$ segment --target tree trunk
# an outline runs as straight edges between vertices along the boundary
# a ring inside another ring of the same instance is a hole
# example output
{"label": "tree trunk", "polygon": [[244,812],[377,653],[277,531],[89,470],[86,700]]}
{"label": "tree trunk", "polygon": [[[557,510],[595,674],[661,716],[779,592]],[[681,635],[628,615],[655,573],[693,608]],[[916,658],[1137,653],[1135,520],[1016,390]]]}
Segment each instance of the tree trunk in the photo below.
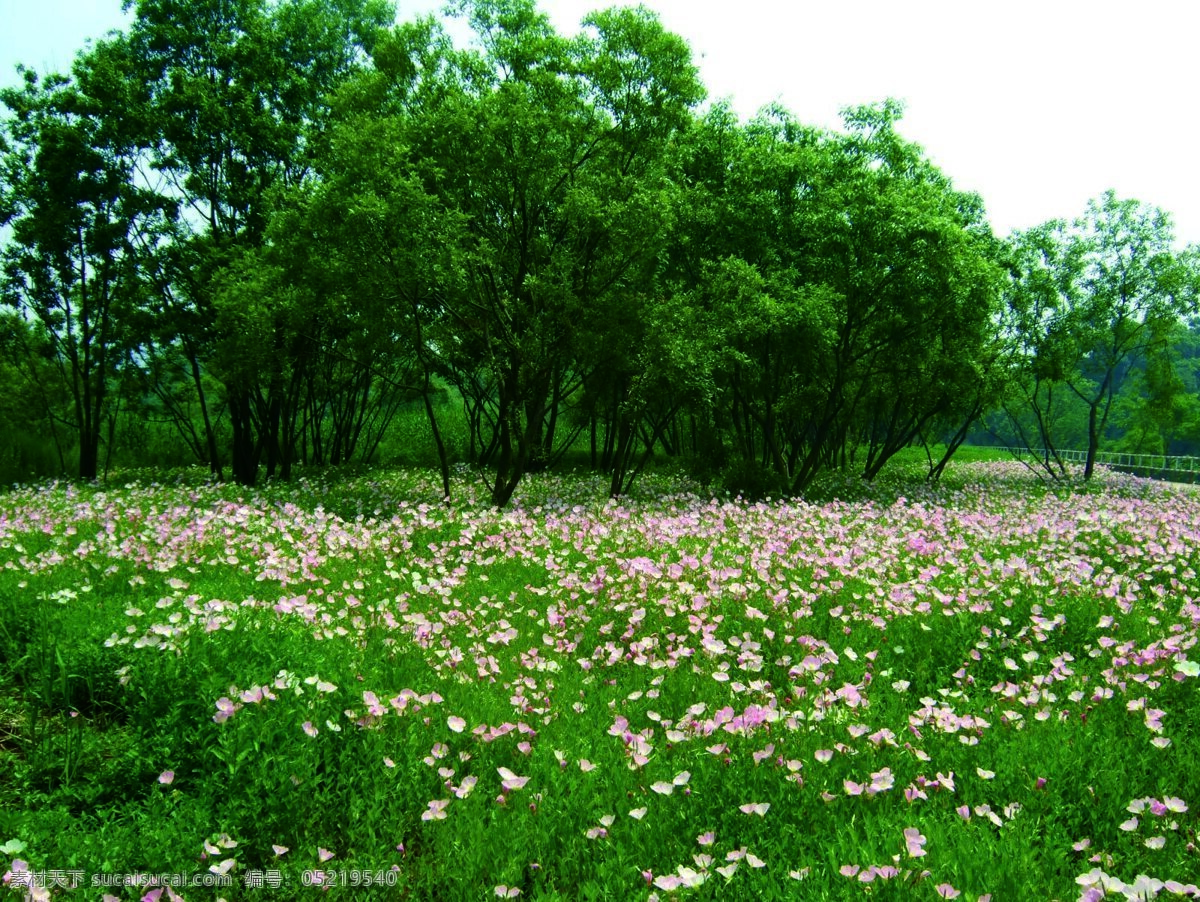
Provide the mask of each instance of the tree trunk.
{"label": "tree trunk", "polygon": [[229,404],[232,430],[231,469],[234,481],[246,486],[254,486],[257,480],[258,458],[251,404],[248,393],[240,391],[230,395]]}

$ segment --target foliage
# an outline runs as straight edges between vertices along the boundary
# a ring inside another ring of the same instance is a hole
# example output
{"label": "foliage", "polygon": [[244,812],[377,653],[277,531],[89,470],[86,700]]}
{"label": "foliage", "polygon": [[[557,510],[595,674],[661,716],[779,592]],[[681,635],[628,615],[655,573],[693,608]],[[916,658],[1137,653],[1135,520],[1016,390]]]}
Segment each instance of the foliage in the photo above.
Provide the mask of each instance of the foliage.
{"label": "foliage", "polygon": [[1075,395],[1086,410],[1086,475],[1090,476],[1122,387],[1140,364],[1149,395],[1144,416],[1169,423],[1169,398],[1178,395],[1168,357],[1180,318],[1195,313],[1200,299],[1200,265],[1194,249],[1175,252],[1170,218],[1162,211],[1131,200],[1119,200],[1112,191],[1090,204],[1085,215],[1069,227],[1056,221],[1013,237],[1015,278],[1009,297],[1010,333],[1016,346],[1015,363],[1022,398],[1036,417],[1039,438],[1049,457],[1056,445],[1051,410],[1055,389]]}
{"label": "foliage", "polygon": [[[0,496],[0,795],[0,849],[10,890],[43,871],[78,869],[85,885],[112,873],[176,874],[195,883],[228,877],[227,897],[273,879],[285,898],[328,880],[331,897],[475,899],[516,888],[523,898],[632,898],[711,892],[724,898],[1000,897],[1065,899],[1094,884],[1120,888],[1156,879],[1177,894],[1195,893],[1196,705],[1195,494],[1099,470],[1086,486],[1045,486],[1013,462],[955,464],[932,486],[917,458],[856,483],[857,501],[755,503],[697,495],[690,483],[648,478],[620,503],[607,498],[607,479],[533,474],[501,512],[475,477],[455,475],[455,505],[444,505],[437,471],[329,475],[253,489],[211,482],[203,470],[108,488],[45,484]],[[116,898],[139,898],[150,888],[108,887]]]}
{"label": "foliage", "polygon": [[705,92],[689,47],[644,6],[593,12],[573,35],[558,32],[533,0],[458,0],[447,9],[471,34],[461,47],[437,17],[396,24],[394,7],[380,0],[129,0],[133,23],[80,54],[69,76],[26,74],[25,87],[5,92],[0,132],[6,297],[17,313],[5,322],[5,369],[21,397],[7,467],[96,477],[110,466],[190,458],[246,486],[308,468],[434,454],[448,496],[456,462],[477,467],[497,506],[508,505],[526,475],[584,461],[622,498],[655,466],[682,467],[711,485],[758,497],[800,494],[833,470],[873,479],[909,445],[944,449],[926,472],[935,481],[979,423],[1006,441],[1040,450],[1044,472],[1066,479],[1057,448],[1101,446],[1191,449],[1197,434],[1193,351],[1180,321],[1196,307],[1200,252],[1173,248],[1169,218],[1153,207],[1104,194],[1077,223],[1052,222],[998,241],[987,226],[980,198],[958,189],[902,131],[902,105],[892,100],[845,109],[841,131],[815,130],[774,106],[743,123],[724,102],[701,107]]}

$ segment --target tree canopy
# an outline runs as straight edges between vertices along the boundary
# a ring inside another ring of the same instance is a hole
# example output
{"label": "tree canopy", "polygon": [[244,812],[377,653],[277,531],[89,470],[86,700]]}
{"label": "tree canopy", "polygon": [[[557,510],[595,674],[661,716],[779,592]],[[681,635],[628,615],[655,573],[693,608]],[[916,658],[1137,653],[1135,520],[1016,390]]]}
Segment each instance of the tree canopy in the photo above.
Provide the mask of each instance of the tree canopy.
{"label": "tree canopy", "polygon": [[460,47],[437,17],[397,23],[394,7],[380,0],[135,0],[133,25],[80,53],[70,74],[24,72],[24,86],[0,94],[0,216],[4,237],[2,365],[33,413],[0,417],[55,444],[57,465],[94,479],[113,452],[171,448],[170,461],[192,459],[244,483],[292,474],[293,466],[378,460],[402,442],[429,448],[449,494],[454,463],[477,467],[496,505],[507,504],[525,474],[572,459],[604,475],[614,496],[628,491],[650,460],[665,457],[728,489],[758,494],[804,492],[824,470],[848,469],[869,479],[908,444],[943,444],[947,456],[982,423],[1049,455],[1075,430],[1089,450],[1087,473],[1112,430],[1184,440],[1200,421],[1183,400],[1195,391],[1187,316],[1196,312],[1197,252],[1175,250],[1166,213],[1106,193],[1076,223],[1053,222],[997,239],[977,195],[963,192],[901,131],[902,105],[892,100],[846,109],[841,131],[812,128],[777,106],[741,122],[723,102],[709,104],[689,47],[645,7],[614,7],[588,15],[575,35],[560,34],[532,0],[460,0],[450,6],[474,36]]}

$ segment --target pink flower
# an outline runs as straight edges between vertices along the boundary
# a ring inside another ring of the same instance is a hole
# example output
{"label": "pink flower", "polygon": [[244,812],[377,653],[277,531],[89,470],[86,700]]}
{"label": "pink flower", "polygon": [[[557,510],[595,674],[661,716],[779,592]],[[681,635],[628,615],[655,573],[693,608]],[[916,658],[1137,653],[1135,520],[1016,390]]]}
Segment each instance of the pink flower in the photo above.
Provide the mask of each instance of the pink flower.
{"label": "pink flower", "polygon": [[502,786],[505,791],[513,791],[522,789],[527,783],[530,777],[520,777],[506,767],[500,767],[496,769],[502,779]]}
{"label": "pink flower", "polygon": [[935,887],[935,891],[943,898],[950,899],[956,898],[962,893],[946,882]]}
{"label": "pink flower", "polygon": [[170,770],[166,770],[159,775],[158,782],[163,785],[170,785],[173,781],[175,776],[174,772]]}
{"label": "pink flower", "polygon": [[318,735],[318,731],[311,721],[306,721],[302,724],[302,728],[307,735],[311,737],[315,737]]}
{"label": "pink flower", "polygon": [[477,778],[473,775],[469,775],[464,777],[459,787],[452,790],[455,796],[460,799],[466,798],[472,791],[477,782]]}
{"label": "pink flower", "polygon": [[756,815],[760,817],[764,817],[770,807],[770,803],[748,803],[743,805],[739,806],[739,810],[748,815]]}
{"label": "pink flower", "polygon": [[910,857],[923,857],[926,853],[923,847],[928,839],[915,828],[907,828],[903,831],[906,844],[907,852]]}
{"label": "pink flower", "polygon": [[219,876],[226,876],[236,863],[236,858],[226,858],[218,863],[210,866],[209,870],[213,873]]}
{"label": "pink flower", "polygon": [[318,857],[320,862],[325,862],[335,857],[334,853],[319,846],[318,851]]}
{"label": "pink flower", "polygon": [[229,719],[237,711],[240,706],[236,704],[226,697],[222,697],[216,701],[216,705],[218,712],[213,719],[215,723],[221,723]]}
{"label": "pink flower", "polygon": [[894,777],[889,767],[885,767],[879,772],[872,774],[872,781],[867,791],[872,795],[891,789],[894,784]]}

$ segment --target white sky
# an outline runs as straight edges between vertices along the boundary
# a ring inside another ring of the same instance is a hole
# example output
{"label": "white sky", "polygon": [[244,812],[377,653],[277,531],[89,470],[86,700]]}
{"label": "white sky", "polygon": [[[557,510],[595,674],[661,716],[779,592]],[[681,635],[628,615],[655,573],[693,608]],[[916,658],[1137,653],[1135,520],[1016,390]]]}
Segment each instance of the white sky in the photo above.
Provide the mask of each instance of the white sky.
{"label": "white sky", "polygon": [[[1200,79],[1200,56],[1193,47],[1200,32],[1200,5],[1186,0],[1008,0],[1004,3],[969,0],[647,0],[666,25],[689,41],[711,98],[729,97],[744,118],[768,102],[779,101],[806,123],[837,127],[839,108],[895,96],[908,104],[901,132],[921,144],[960,189],[980,192],[998,235],[1060,217],[1073,218],[1108,187],[1171,212],[1180,242],[1200,243],[1200,117],[1195,92]],[[65,69],[86,39],[124,24],[119,0],[0,0],[0,84],[14,84],[14,64]],[[586,11],[609,4],[602,0],[540,0],[559,30],[573,34]],[[440,9],[443,0],[399,0],[401,18]]]}

